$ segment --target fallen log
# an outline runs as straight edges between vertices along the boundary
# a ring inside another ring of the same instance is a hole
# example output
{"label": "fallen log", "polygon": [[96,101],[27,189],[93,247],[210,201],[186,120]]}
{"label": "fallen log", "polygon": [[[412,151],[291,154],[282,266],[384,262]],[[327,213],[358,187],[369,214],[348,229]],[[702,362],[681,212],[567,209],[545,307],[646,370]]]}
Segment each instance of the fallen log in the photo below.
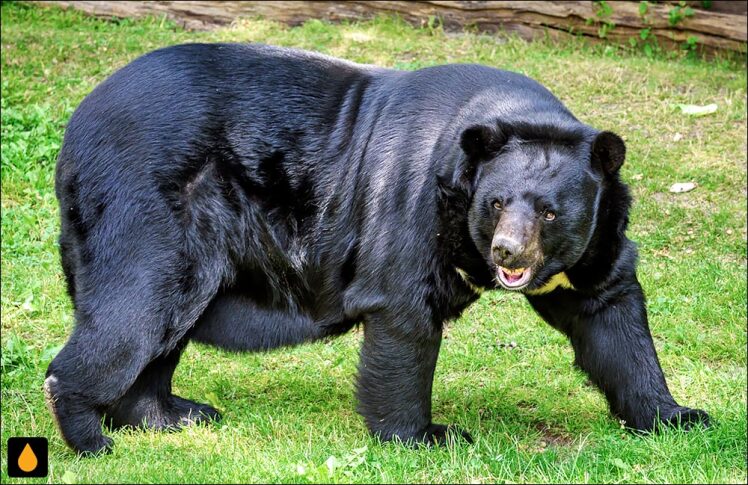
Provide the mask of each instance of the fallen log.
{"label": "fallen log", "polygon": [[529,1],[360,1],[335,2],[313,1],[169,1],[37,1],[38,4],[75,8],[92,15],[107,17],[165,16],[190,29],[205,29],[217,25],[229,24],[237,18],[258,16],[296,26],[311,18],[335,21],[368,19],[381,14],[395,14],[412,23],[422,25],[437,17],[448,30],[474,27],[484,31],[504,30],[528,39],[549,35],[555,38],[573,34],[616,42],[628,42],[630,38],[639,39],[643,30],[647,29],[647,36],[666,48],[679,47],[688,41],[707,51],[724,50],[745,53],[748,38],[745,14],[726,13],[694,8],[691,16],[680,16],[675,23],[670,12],[679,6],[669,3],[647,3],[645,14],[640,11],[641,2],[631,1],[606,2],[578,1],[549,2]]}

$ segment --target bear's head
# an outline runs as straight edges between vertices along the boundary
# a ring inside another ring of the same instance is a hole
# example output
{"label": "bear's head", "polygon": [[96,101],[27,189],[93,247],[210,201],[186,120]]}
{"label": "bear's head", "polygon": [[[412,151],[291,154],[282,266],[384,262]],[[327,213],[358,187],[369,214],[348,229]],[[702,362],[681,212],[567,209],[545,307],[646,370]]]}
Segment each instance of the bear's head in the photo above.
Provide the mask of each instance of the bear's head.
{"label": "bear's head", "polygon": [[600,223],[605,218],[615,217],[625,219],[628,208],[628,193],[624,187],[621,191],[624,214],[611,214],[607,202],[601,199],[612,196],[610,187],[622,187],[617,174],[625,159],[625,145],[620,137],[608,131],[599,132],[581,124],[540,126],[529,123],[497,123],[470,126],[462,132],[460,144],[466,159],[459,174],[460,184],[467,187],[472,194],[468,215],[468,230],[473,243],[487,265],[496,284],[508,290],[519,290],[531,294],[545,293],[560,285],[571,285],[565,273],[590,253],[591,241],[598,245],[607,238],[598,236],[602,225],[618,231],[626,220]]}

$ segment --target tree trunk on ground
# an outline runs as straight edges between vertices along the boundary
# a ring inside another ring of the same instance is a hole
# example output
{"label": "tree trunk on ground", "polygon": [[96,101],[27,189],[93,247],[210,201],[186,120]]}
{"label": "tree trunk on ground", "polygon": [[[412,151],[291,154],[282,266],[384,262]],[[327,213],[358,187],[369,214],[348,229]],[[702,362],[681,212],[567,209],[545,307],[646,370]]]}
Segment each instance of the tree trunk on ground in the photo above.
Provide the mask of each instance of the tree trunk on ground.
{"label": "tree trunk on ground", "polygon": [[[680,47],[690,39],[709,52],[720,50],[746,52],[747,30],[745,9],[740,13],[728,13],[694,8],[692,16],[679,18],[673,26],[669,14],[678,6],[671,3],[648,4],[644,15],[639,14],[641,2],[629,1],[598,3],[583,1],[546,2],[534,1],[359,1],[337,2],[311,1],[160,1],[156,2],[136,1],[39,1],[34,3],[75,8],[96,16],[137,17],[148,15],[159,16],[164,15],[188,28],[203,29],[230,23],[240,17],[258,16],[296,26],[313,17],[333,21],[366,19],[381,14],[396,14],[415,25],[422,25],[435,17],[441,18],[446,29],[460,29],[470,26],[486,31],[506,30],[528,39],[544,36],[559,38],[571,35],[582,35],[599,41],[601,36],[610,41],[627,43],[631,38],[639,40],[643,30],[648,29],[648,39],[655,39],[664,47]],[[733,5],[720,1],[720,9],[735,10]]]}

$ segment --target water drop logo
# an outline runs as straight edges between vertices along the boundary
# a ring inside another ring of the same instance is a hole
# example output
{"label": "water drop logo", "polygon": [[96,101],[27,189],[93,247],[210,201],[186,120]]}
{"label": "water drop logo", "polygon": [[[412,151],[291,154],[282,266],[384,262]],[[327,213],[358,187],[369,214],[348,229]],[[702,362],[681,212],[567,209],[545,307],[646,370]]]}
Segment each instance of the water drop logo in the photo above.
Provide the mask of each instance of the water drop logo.
{"label": "water drop logo", "polygon": [[46,438],[34,437],[17,437],[8,439],[8,476],[20,478],[27,477],[46,477],[48,473],[48,443]]}
{"label": "water drop logo", "polygon": [[18,465],[21,470],[27,473],[32,472],[38,465],[38,460],[31,447],[28,443],[27,443],[20,455],[18,459]]}

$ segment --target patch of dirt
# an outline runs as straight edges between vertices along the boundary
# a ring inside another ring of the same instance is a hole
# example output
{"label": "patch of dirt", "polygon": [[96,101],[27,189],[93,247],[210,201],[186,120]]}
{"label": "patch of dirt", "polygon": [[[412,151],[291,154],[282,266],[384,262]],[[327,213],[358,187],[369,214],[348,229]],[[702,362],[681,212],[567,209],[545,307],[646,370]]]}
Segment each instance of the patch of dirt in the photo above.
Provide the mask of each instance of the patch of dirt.
{"label": "patch of dirt", "polygon": [[555,429],[549,424],[542,422],[538,422],[534,424],[534,428],[541,434],[539,445],[540,448],[545,448],[549,446],[564,446],[562,447],[570,446],[573,442],[573,438],[565,432],[559,429]]}
{"label": "patch of dirt", "polygon": [[521,409],[524,410],[529,411],[533,411],[533,412],[537,410],[537,405],[533,403],[529,402],[525,400],[519,400],[521,401],[517,401],[516,406]]}

